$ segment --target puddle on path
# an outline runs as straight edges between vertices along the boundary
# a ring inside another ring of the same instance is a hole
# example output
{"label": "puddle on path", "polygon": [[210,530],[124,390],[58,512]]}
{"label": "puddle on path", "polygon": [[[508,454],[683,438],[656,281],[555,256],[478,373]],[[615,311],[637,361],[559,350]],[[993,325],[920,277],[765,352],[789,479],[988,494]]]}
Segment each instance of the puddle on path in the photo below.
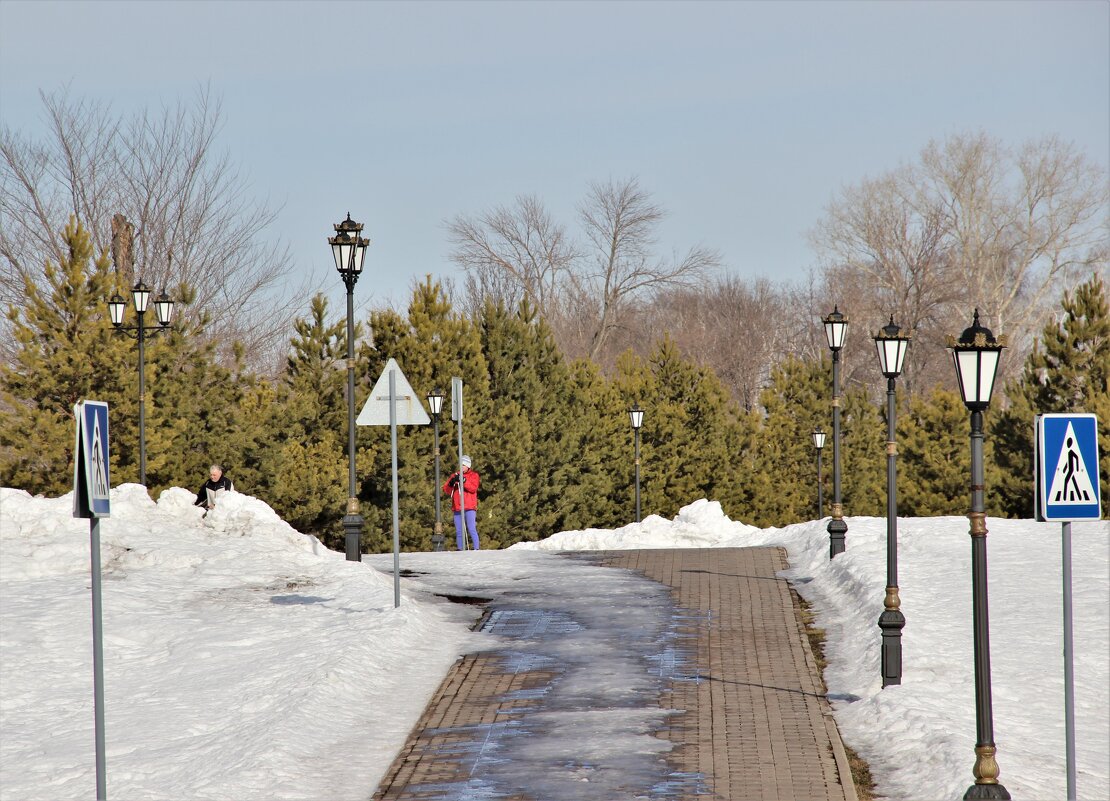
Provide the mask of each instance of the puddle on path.
{"label": "puddle on path", "polygon": [[[441,738],[431,753],[461,765],[467,777],[465,781],[408,785],[404,797],[441,801],[492,801],[524,797],[538,801],[663,801],[713,796],[703,774],[675,772],[666,760],[671,744],[655,735],[666,730],[671,711],[657,706],[664,691],[678,682],[702,682],[696,659],[697,636],[714,622],[710,614],[675,608],[665,593],[650,599],[658,607],[651,626],[628,629],[620,626],[621,610],[494,608],[481,629],[509,641],[493,653],[505,674],[535,673],[542,685],[508,693],[493,700],[505,703],[501,719],[493,723],[437,729],[423,734]],[[499,602],[504,607],[513,600],[506,597]],[[636,622],[644,623],[642,608]],[[548,599],[554,607],[562,599]],[[637,603],[631,594],[625,603]]]}

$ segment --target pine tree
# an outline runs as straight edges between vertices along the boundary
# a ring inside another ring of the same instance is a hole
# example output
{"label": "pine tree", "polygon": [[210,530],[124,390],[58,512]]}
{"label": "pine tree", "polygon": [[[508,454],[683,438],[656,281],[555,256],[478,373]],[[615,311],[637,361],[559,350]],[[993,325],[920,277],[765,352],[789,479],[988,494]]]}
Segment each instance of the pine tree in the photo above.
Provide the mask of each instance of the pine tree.
{"label": "pine tree", "polygon": [[[1020,379],[1006,389],[1011,405],[998,415],[990,429],[994,440],[999,481],[995,492],[1000,512],[1012,517],[1031,517],[1033,513],[1033,495],[1034,421],[1037,414],[1079,412],[1097,414],[1100,443],[1110,442],[1110,314],[1105,283],[1097,275],[1063,298],[1061,319],[1047,324],[1026,361]],[[1110,488],[1110,459],[1100,459],[1100,495],[1105,499]]]}
{"label": "pine tree", "polygon": [[[957,393],[937,387],[927,396],[914,396],[898,414],[896,438],[898,445],[898,509],[901,516],[932,516],[965,514],[970,502],[970,427],[968,411]],[[984,448],[985,456],[991,447],[991,438],[987,437]]]}
{"label": "pine tree", "polygon": [[112,336],[105,303],[113,293],[112,273],[106,253],[94,260],[88,232],[72,218],[61,236],[68,255],[59,264],[45,263],[43,291],[31,280],[24,283],[24,303],[7,311],[16,343],[13,363],[0,366],[0,391],[5,411],[0,416],[0,483],[34,492],[61,494],[72,488],[72,463],[74,435],[73,405],[84,398],[109,403],[111,481],[117,484],[137,436],[130,421],[137,419],[136,391],[120,382],[122,377],[136,378],[125,342]]}
{"label": "pine tree", "polygon": [[769,386],[763,390],[759,400],[766,413],[756,436],[749,481],[751,513],[750,523],[763,526],[779,526],[816,517],[816,456],[811,435],[814,428],[822,427],[828,435],[823,474],[826,508],[822,513],[827,515],[832,502],[831,424],[827,422],[830,394],[829,385],[830,367],[825,363],[790,357],[773,369]]}

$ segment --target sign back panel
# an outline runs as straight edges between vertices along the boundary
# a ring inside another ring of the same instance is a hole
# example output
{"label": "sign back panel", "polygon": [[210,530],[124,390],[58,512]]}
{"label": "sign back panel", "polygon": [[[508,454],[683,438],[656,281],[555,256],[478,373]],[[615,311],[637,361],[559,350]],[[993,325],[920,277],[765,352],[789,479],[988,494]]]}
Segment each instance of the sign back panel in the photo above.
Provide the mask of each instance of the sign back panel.
{"label": "sign back panel", "polygon": [[101,518],[110,516],[109,436],[108,409],[107,403],[95,401],[82,401],[74,405],[75,423],[74,471],[74,518]]}

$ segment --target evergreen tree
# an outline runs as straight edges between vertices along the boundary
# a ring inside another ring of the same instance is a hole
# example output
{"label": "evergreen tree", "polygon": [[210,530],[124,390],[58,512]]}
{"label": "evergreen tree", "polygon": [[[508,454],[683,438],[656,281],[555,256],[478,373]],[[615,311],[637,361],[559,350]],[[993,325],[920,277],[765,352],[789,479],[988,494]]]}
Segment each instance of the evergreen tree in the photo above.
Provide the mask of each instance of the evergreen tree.
{"label": "evergreen tree", "polygon": [[[483,475],[483,491],[480,495],[480,515],[486,492],[485,472],[489,464],[483,429],[490,410],[489,380],[477,325],[453,312],[440,284],[429,277],[414,289],[406,318],[391,310],[371,313],[372,347],[365,343],[359,348],[358,371],[363,380],[356,390],[356,408],[361,407],[389,358],[395,358],[423,406],[426,394],[434,388],[449,390],[453,375],[464,380],[464,448],[474,456],[476,470]],[[437,488],[433,486],[433,427],[429,426],[398,426],[398,468],[399,530],[402,550],[430,550]],[[391,448],[388,426],[372,426],[358,429],[358,477],[362,514],[365,519],[364,546],[373,552],[392,550]],[[443,480],[457,467],[456,428],[452,422],[449,396],[440,425]],[[444,504],[445,542],[454,542],[450,503]],[[482,524],[478,531],[485,538]]]}
{"label": "evergreen tree", "polygon": [[346,372],[346,321],[327,321],[327,300],[318,293],[310,302],[309,317],[296,320],[286,369],[280,386],[259,385],[242,406],[245,420],[253,421],[252,429],[259,433],[249,448],[259,461],[260,478],[254,493],[268,501],[282,517],[297,529],[318,536],[329,547],[342,550],[345,537],[341,524],[348,495]]}
{"label": "evergreen tree", "polygon": [[822,427],[829,434],[823,473],[826,507],[822,514],[827,516],[832,503],[831,425],[828,421],[830,396],[830,369],[827,363],[807,361],[791,356],[773,369],[769,385],[761,393],[760,399],[765,415],[756,437],[751,469],[748,480],[751,523],[762,526],[779,526],[802,520],[814,519],[816,515],[816,458],[811,435],[814,427]]}
{"label": "evergreen tree", "polygon": [[[898,510],[900,516],[933,516],[966,514],[970,501],[970,429],[969,414],[958,393],[937,387],[927,396],[913,396],[899,413],[897,418],[898,468]],[[984,455],[991,451],[991,438],[987,437],[984,446]]]}
{"label": "evergreen tree", "polygon": [[849,387],[843,396],[841,421],[842,443],[842,499],[845,514],[853,516],[884,516],[886,508],[886,433],[885,410],[873,401],[865,387]]}
{"label": "evergreen tree", "polygon": [[[1047,324],[1026,361],[1020,379],[1006,388],[1011,405],[996,417],[990,430],[996,445],[996,459],[1000,477],[995,491],[1000,512],[1012,517],[1031,517],[1033,513],[1034,422],[1036,414],[1080,412],[1097,414],[1100,444],[1110,442],[1110,314],[1105,283],[1097,275],[1063,298],[1061,319]],[[1110,484],[1110,459],[1100,459],[1100,496],[1106,499]]]}
{"label": "evergreen tree", "polygon": [[127,420],[137,420],[137,392],[121,384],[121,376],[136,377],[126,344],[119,338],[113,337],[105,303],[114,292],[110,263],[105,253],[94,259],[88,232],[73,218],[62,234],[66,257],[58,263],[45,263],[42,287],[28,279],[24,283],[24,303],[7,310],[16,345],[12,363],[0,366],[0,396],[6,409],[0,416],[0,483],[35,493],[61,494],[72,489],[72,465],[74,434],[73,405],[82,399],[97,400],[109,403],[110,467],[112,483],[120,483],[121,470],[137,440]]}

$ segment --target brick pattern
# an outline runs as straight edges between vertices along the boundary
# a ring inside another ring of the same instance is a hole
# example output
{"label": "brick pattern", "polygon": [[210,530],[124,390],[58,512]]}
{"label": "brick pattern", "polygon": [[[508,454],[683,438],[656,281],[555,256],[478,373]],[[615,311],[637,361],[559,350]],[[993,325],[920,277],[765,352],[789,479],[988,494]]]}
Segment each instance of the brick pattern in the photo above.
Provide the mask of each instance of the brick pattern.
{"label": "brick pattern", "polygon": [[[668,758],[676,775],[694,778],[665,793],[667,799],[721,799],[729,801],[858,801],[843,750],[788,583],[775,574],[786,567],[786,552],[779,548],[707,549],[698,548],[603,552],[574,555],[604,565],[633,570],[671,587],[678,611],[676,632],[691,661],[659,700],[661,708],[679,710],[658,734],[675,744]],[[544,669],[506,672],[503,656],[495,653],[466,655],[454,665],[373,796],[376,801],[429,801],[486,797],[520,801],[569,801],[533,798],[526,788],[514,788],[515,795],[474,795],[474,770],[492,739],[526,708],[542,702],[527,691],[548,686],[554,674]]]}

